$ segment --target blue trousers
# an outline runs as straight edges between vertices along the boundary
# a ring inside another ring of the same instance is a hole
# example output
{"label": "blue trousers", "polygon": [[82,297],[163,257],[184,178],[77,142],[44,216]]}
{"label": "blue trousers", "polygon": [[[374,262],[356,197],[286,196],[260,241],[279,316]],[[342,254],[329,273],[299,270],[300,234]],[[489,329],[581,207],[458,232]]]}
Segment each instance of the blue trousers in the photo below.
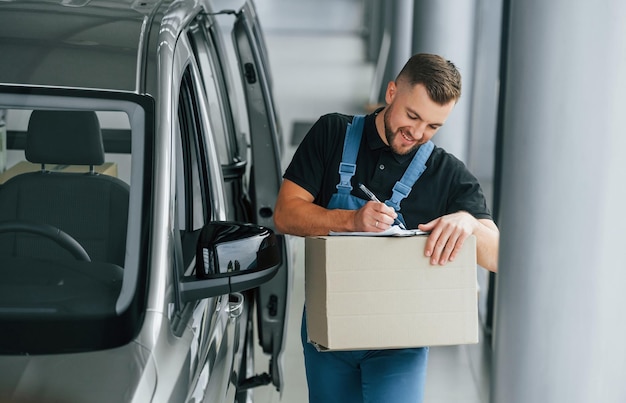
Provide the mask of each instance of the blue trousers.
{"label": "blue trousers", "polygon": [[428,347],[403,349],[319,352],[312,344],[308,343],[306,327],[306,315],[303,315],[301,334],[304,353],[306,374],[309,393],[309,403],[392,403],[399,402],[422,403],[425,383]]}

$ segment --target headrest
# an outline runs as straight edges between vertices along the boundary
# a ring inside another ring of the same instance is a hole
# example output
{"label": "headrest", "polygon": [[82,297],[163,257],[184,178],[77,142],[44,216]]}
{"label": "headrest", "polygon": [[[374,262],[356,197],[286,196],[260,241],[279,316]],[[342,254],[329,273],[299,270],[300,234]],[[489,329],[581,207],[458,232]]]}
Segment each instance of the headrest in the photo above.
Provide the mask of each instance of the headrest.
{"label": "headrest", "polygon": [[54,111],[34,110],[31,115],[28,127],[25,152],[26,159],[31,162],[45,164],[90,165],[99,165],[104,163],[104,148],[98,119],[94,111]]}

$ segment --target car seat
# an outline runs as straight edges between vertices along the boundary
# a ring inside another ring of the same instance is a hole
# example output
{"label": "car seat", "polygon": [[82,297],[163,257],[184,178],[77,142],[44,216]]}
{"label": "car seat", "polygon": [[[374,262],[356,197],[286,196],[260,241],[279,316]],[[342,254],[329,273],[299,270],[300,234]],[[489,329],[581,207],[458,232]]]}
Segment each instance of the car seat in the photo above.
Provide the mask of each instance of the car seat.
{"label": "car seat", "polygon": [[[96,173],[93,167],[104,163],[104,148],[99,122],[94,111],[51,111],[37,110],[32,112],[28,126],[25,151],[26,159],[31,162],[41,164],[41,171],[20,174],[8,180],[0,189],[0,222],[15,222],[56,228],[74,238],[88,254],[92,261],[110,262],[123,267],[124,263],[128,213],[129,185],[116,177]],[[0,232],[0,254],[48,259],[73,259],[72,254],[49,238],[22,231]],[[85,172],[62,172],[66,165],[85,165]],[[56,164],[55,169],[46,170],[46,164]]]}

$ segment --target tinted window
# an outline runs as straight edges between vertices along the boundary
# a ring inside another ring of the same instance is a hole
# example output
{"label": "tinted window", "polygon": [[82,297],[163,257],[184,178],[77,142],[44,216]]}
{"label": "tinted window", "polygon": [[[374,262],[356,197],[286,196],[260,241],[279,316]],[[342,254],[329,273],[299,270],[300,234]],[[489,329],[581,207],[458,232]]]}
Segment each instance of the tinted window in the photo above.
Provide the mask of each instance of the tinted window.
{"label": "tinted window", "polygon": [[100,92],[35,89],[22,90],[0,87],[0,109],[5,110],[4,119],[8,147],[3,156],[7,169],[0,175],[0,328],[11,330],[0,333],[0,351],[18,354],[54,353],[96,350],[122,345],[132,338],[139,324],[127,310],[141,310],[139,292],[141,259],[146,253],[140,246],[142,215],[143,146],[147,130],[152,127],[147,116],[153,116],[151,100],[140,96]]}
{"label": "tinted window", "polygon": [[234,127],[228,94],[225,75],[221,64],[216,42],[207,32],[202,24],[195,24],[189,32],[189,38],[198,62],[203,84],[207,99],[210,124],[215,138],[221,165],[228,165],[239,160],[239,153],[234,134]]}
{"label": "tinted window", "polygon": [[233,102],[230,97],[227,72],[239,74],[237,66],[228,69],[227,58],[219,46],[218,33],[211,28],[205,26],[205,21],[201,21],[190,30],[189,36],[197,58],[204,88],[207,96],[210,122],[214,135],[222,170],[228,216],[230,220],[249,222],[252,218],[250,201],[246,191],[247,173],[249,169],[246,156],[241,153],[247,151],[247,147],[239,144],[231,108]]}
{"label": "tinted window", "polygon": [[193,82],[190,72],[186,71],[182,81],[178,110],[180,138],[177,163],[182,172],[177,173],[177,179],[179,183],[178,189],[182,190],[182,194],[177,194],[178,200],[178,208],[183,212],[181,224],[181,228],[190,231],[201,229],[207,220],[208,200],[203,196],[209,190],[200,167],[202,156],[201,144],[202,132],[201,123],[198,117],[198,109],[197,96],[193,89]]}

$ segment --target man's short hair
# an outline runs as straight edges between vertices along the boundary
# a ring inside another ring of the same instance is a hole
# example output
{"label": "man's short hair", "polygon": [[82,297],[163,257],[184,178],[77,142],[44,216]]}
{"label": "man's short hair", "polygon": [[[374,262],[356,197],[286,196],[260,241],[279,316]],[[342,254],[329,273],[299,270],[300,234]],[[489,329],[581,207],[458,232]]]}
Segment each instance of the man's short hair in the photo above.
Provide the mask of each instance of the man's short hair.
{"label": "man's short hair", "polygon": [[461,74],[453,63],[438,55],[424,53],[420,53],[412,56],[401,70],[396,79],[398,85],[405,83],[412,87],[418,84],[424,85],[431,99],[442,106],[452,101],[458,101],[461,95]]}

